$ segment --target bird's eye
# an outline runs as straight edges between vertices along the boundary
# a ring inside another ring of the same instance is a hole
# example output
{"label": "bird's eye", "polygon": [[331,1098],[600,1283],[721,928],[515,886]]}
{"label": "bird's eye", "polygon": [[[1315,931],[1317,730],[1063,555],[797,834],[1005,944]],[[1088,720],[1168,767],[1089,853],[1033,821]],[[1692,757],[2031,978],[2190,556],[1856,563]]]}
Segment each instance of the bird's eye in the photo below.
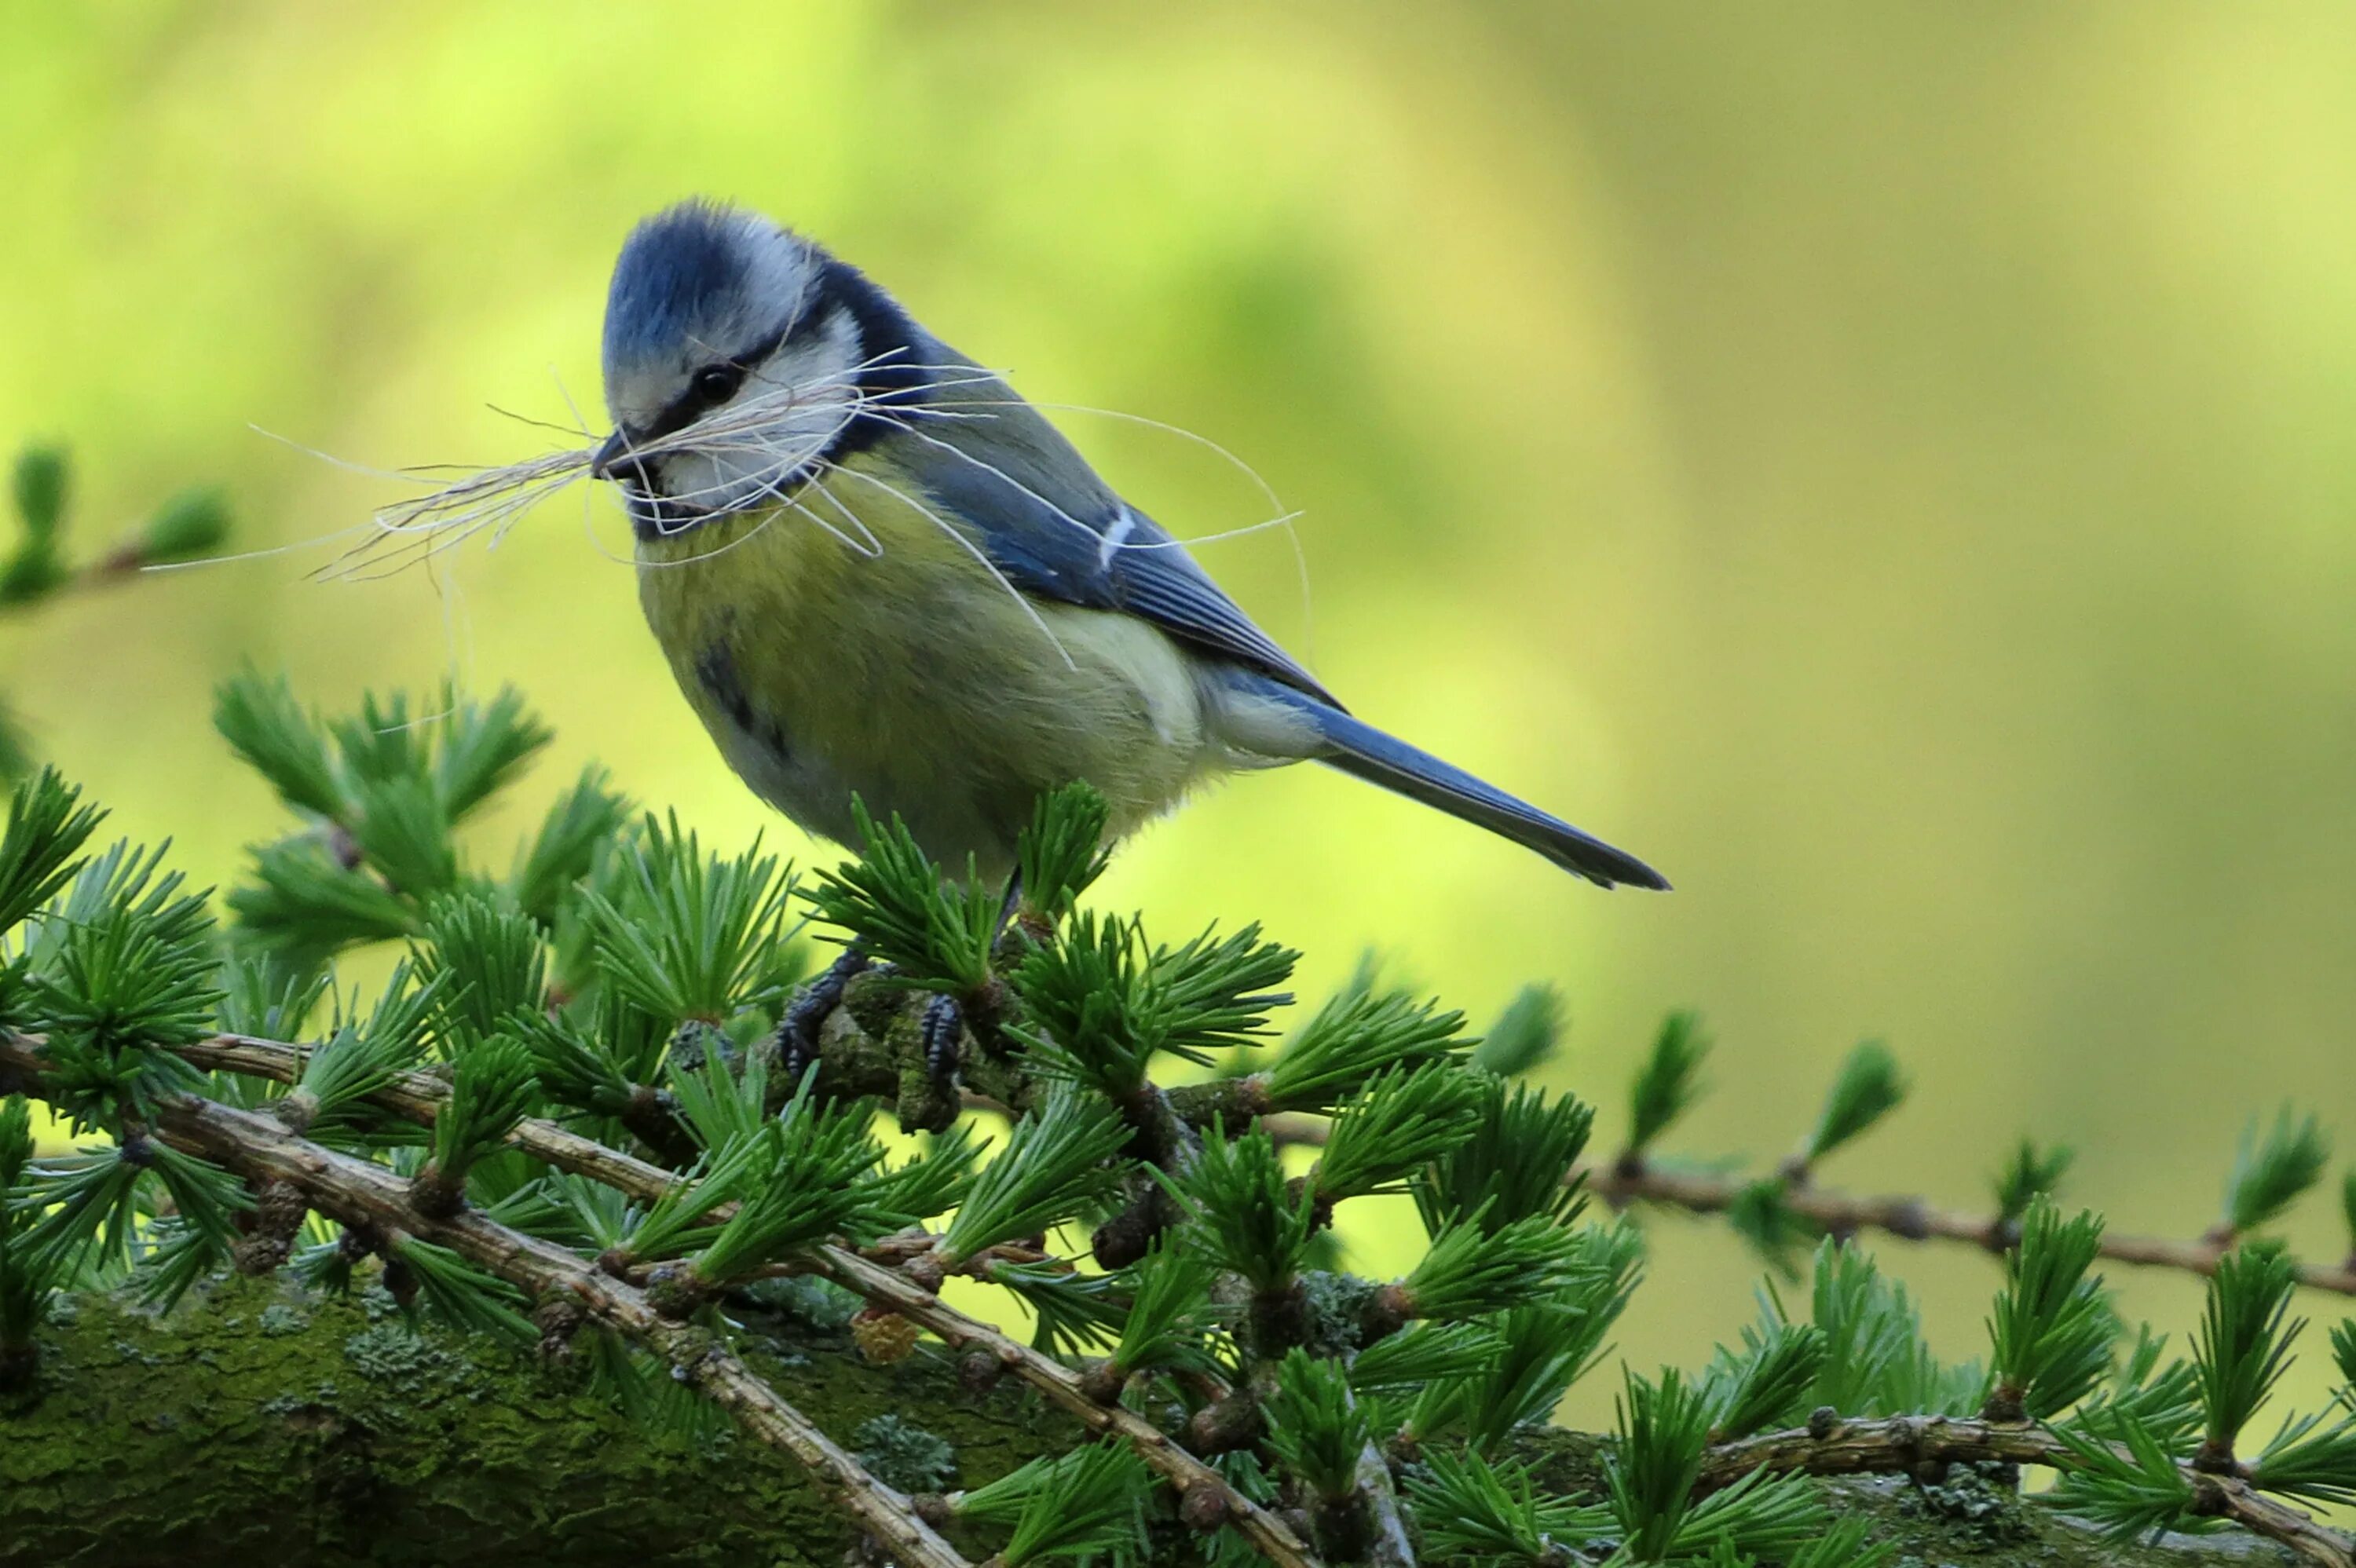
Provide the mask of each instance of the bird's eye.
{"label": "bird's eye", "polygon": [[742,383],[744,373],[741,367],[732,364],[714,364],[698,370],[692,378],[692,387],[699,399],[709,404],[718,404],[732,397]]}

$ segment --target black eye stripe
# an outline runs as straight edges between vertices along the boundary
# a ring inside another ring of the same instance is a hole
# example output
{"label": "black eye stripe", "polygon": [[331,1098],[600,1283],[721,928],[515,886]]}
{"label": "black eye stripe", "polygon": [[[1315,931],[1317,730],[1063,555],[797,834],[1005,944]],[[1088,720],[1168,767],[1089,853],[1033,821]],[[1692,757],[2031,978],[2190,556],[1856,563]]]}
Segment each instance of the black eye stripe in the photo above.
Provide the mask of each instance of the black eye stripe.
{"label": "black eye stripe", "polygon": [[790,319],[736,357],[702,367],[691,375],[687,389],[672,400],[636,439],[641,443],[659,440],[691,424],[704,412],[733,397],[753,368],[768,359],[805,323]]}

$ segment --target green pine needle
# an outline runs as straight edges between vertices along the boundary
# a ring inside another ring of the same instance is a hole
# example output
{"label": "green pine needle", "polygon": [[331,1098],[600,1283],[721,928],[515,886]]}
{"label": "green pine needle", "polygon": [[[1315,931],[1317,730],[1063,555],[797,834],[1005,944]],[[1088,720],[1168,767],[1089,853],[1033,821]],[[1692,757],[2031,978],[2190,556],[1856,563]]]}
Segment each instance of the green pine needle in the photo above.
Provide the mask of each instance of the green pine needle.
{"label": "green pine needle", "polygon": [[1210,1297],[1213,1271],[1202,1255],[1165,1239],[1156,1244],[1133,1269],[1134,1288],[1110,1360],[1123,1376],[1170,1370],[1208,1371],[1215,1363],[1209,1339],[1215,1315]]}
{"label": "green pine needle", "polygon": [[435,752],[433,777],[435,796],[450,822],[461,821],[514,779],[534,754],[553,740],[552,732],[527,708],[519,691],[505,686],[486,703],[462,699],[445,689],[441,717],[434,726]]}
{"label": "green pine needle", "polygon": [[1413,1069],[1395,1067],[1377,1075],[1337,1112],[1312,1181],[1321,1200],[1330,1203],[1351,1198],[1404,1191],[1408,1176],[1462,1147],[1476,1126],[1484,1088],[1483,1078],[1451,1064],[1434,1063]]}
{"label": "green pine needle", "polygon": [[348,947],[414,935],[419,924],[415,909],[372,875],[341,865],[317,836],[306,835],[253,849],[252,880],[231,891],[227,901],[238,922],[240,935],[263,950],[298,964],[319,965]]}
{"label": "green pine needle", "polygon": [[[1826,1353],[1808,1403],[1810,1408],[1826,1404],[1848,1416],[1918,1413],[1964,1414],[1976,1408],[1985,1396],[1986,1375],[1975,1363],[1944,1366],[1932,1354],[1922,1338],[1919,1312],[1903,1286],[1882,1277],[1869,1254],[1828,1240],[1819,1244],[1814,1263],[1811,1321],[1826,1334]],[[1770,1305],[1768,1322],[1780,1321],[1782,1315]]]}
{"label": "green pine needle", "polygon": [[1471,1065],[1503,1078],[1515,1078],[1534,1071],[1557,1054],[1566,1025],[1566,1005],[1558,988],[1547,983],[1526,985],[1518,991],[1484,1034],[1471,1056]]}
{"label": "green pine needle", "polygon": [[[23,1179],[34,1156],[35,1146],[31,1131],[29,1101],[21,1093],[14,1093],[0,1099],[0,1197],[13,1193]],[[0,1200],[0,1235],[5,1235],[8,1223],[21,1212],[29,1216],[30,1210],[20,1211]]]}
{"label": "green pine needle", "polygon": [[2032,1201],[2040,1196],[2053,1197],[2075,1157],[2075,1151],[2066,1144],[2041,1147],[2030,1140],[2023,1138],[1993,1185],[1999,1223],[2018,1225]]}
{"label": "green pine needle", "polygon": [[526,1301],[521,1291],[509,1282],[481,1269],[449,1249],[404,1234],[391,1243],[392,1255],[407,1268],[417,1285],[420,1304],[431,1316],[464,1333],[489,1335],[524,1348],[537,1343],[540,1332],[519,1310]]}
{"label": "green pine needle", "polygon": [[2306,1322],[2287,1316],[2297,1278],[2295,1264],[2276,1246],[2245,1245],[2222,1258],[2209,1285],[2206,1307],[2194,1349],[2204,1413],[2204,1450],[2216,1456],[2229,1456],[2243,1428],[2263,1404],[2289,1365],[2292,1344]]}
{"label": "green pine needle", "polygon": [[74,572],[56,543],[29,538],[0,562],[0,610],[37,603],[67,586],[73,580]]}
{"label": "green pine needle", "polygon": [[1281,1110],[1326,1113],[1386,1069],[1455,1060],[1469,1045],[1461,1034],[1463,1016],[1401,991],[1362,991],[1352,987],[1329,1000],[1265,1071],[1264,1084],[1270,1106]]}
{"label": "green pine needle", "polygon": [[1593,1128],[1593,1108],[1570,1093],[1550,1098],[1546,1093],[1480,1073],[1458,1074],[1479,1088],[1469,1132],[1436,1157],[1409,1183],[1427,1234],[1434,1234],[1466,1215],[1478,1212],[1492,1230],[1539,1214],[1569,1225],[1584,1208],[1585,1195],[1577,1169]]}
{"label": "green pine needle", "polygon": [[790,949],[789,906],[796,886],[792,869],[754,846],[732,859],[704,855],[696,834],[681,830],[674,814],[662,822],[648,815],[638,839],[623,848],[620,896],[591,889],[584,893],[591,919],[596,955],[605,980],[642,1011],[674,1023],[699,1020],[718,1025],[744,1011],[776,1009],[800,969],[798,956]]}
{"label": "green pine needle", "polygon": [[1215,1052],[1252,1046],[1268,1035],[1267,1018],[1272,1009],[1291,1005],[1291,994],[1275,989],[1288,980],[1301,954],[1279,944],[1262,941],[1256,922],[1222,939],[1211,928],[1177,948],[1155,947],[1149,971],[1162,1051],[1203,1066],[1215,1065]]}
{"label": "green pine needle", "polygon": [[1034,1316],[1033,1347],[1050,1356],[1069,1357],[1108,1349],[1117,1340],[1122,1315],[1115,1296],[1117,1282],[1110,1275],[1079,1273],[1059,1261],[1018,1264],[997,1259],[989,1265],[984,1278],[1015,1294]]}
{"label": "green pine needle", "polygon": [[1575,1232],[1580,1247],[1576,1285],[1561,1297],[1506,1313],[1492,1323],[1505,1343],[1494,1368],[1475,1379],[1433,1384],[1418,1402],[1406,1423],[1410,1435],[1424,1439],[1462,1428],[1473,1446],[1488,1452],[1519,1427],[1547,1423],[1569,1389],[1596,1366],[1607,1350],[1607,1337],[1634,1292],[1643,1254],[1642,1236],[1625,1222],[1606,1226],[1587,1226]]}
{"label": "green pine needle", "polygon": [[166,500],[143,527],[137,545],[138,561],[143,567],[187,561],[211,555],[229,536],[230,527],[230,512],[224,494],[216,487],[200,487],[181,492]]}
{"label": "green pine needle", "polygon": [[1804,1158],[1812,1165],[1863,1134],[1904,1101],[1908,1085],[1893,1056],[1880,1041],[1868,1040],[1856,1047],[1842,1067],[1804,1147]]}
{"label": "green pine needle", "polygon": [[981,882],[970,865],[962,886],[949,886],[896,814],[887,827],[879,825],[855,795],[851,805],[861,845],[860,859],[816,873],[817,884],[803,893],[823,920],[857,936],[874,958],[896,967],[895,984],[969,997],[980,991],[991,980],[991,948],[998,928],[1001,899]]}
{"label": "green pine needle", "polygon": [[2356,1392],[2356,1317],[2343,1320],[2330,1330],[2330,1341],[2336,1367],[2340,1373],[2343,1388]]}
{"label": "green pine needle", "polygon": [[2111,1408],[2086,1412],[2076,1422],[2050,1428],[2070,1451],[2072,1461],[2049,1496],[2052,1506],[2103,1531],[2112,1540],[2122,1541],[2167,1531],[2202,1531],[2214,1525],[2192,1515],[2193,1487],[2158,1433],[2129,1412]]}
{"label": "green pine needle", "polygon": [[1526,1462],[1507,1460],[1494,1464],[1476,1454],[1455,1455],[1434,1449],[1408,1478],[1407,1494],[1426,1545],[1445,1563],[1553,1563],[1562,1562],[1565,1549],[1576,1550],[1610,1533],[1615,1526],[1607,1508],[1565,1502],[1536,1485]]}
{"label": "green pine needle", "polygon": [[1691,1503],[1711,1424],[1711,1407],[1700,1390],[1674,1369],[1665,1369],[1657,1384],[1625,1371],[1623,1392],[1614,1403],[1618,1416],[1618,1442],[1605,1460],[1609,1503],[1630,1557],[1638,1562],[1666,1562]]}
{"label": "green pine needle", "polygon": [[1153,1482],[1141,1459],[1125,1445],[1107,1441],[1059,1456],[1038,1458],[989,1485],[966,1492],[956,1500],[959,1517],[987,1525],[1013,1525],[1013,1535],[998,1558],[1010,1568],[1056,1559],[1111,1558],[1116,1561],[1141,1559],[1145,1549],[1145,1508]]}
{"label": "green pine needle", "polygon": [[2290,1496],[2319,1507],[2356,1505],[2356,1414],[2341,1410],[2334,1420],[2322,1413],[2286,1420],[2281,1431],[2268,1445],[2252,1470],[2251,1483],[2263,1490]]}
{"label": "green pine needle", "polygon": [[394,891],[421,901],[450,889],[458,878],[458,860],[452,837],[452,818],[428,779],[405,775],[384,778],[362,776],[353,785],[354,814],[348,826],[351,837],[368,865],[380,874]]}
{"label": "green pine needle", "polygon": [[1053,924],[1070,915],[1077,900],[1105,871],[1111,857],[1106,845],[1108,807],[1102,795],[1086,782],[1076,782],[1042,796],[1036,803],[1031,826],[1017,837],[1017,873],[1023,909]]}
{"label": "green pine needle", "polygon": [[610,1007],[599,1006],[586,1025],[570,1014],[552,1015],[542,1010],[514,1014],[506,1021],[509,1029],[530,1051],[542,1091],[552,1102],[581,1111],[609,1116],[621,1115],[630,1106],[637,1084],[609,1050],[607,1029],[596,1026],[596,1014],[610,1015]]}
{"label": "green pine needle", "polygon": [[2180,1358],[2170,1358],[2162,1365],[2168,1336],[2154,1333],[2147,1324],[2138,1326],[2135,1344],[2115,1370],[2109,1385],[2083,1405],[2081,1412],[2105,1409],[2122,1411],[2151,1429],[2173,1453],[2186,1450],[2198,1436],[2203,1424],[2198,1372],[2193,1364]]}
{"label": "green pine needle", "polygon": [[1007,1242],[1041,1235],[1115,1190],[1121,1173],[1121,1156],[1131,1133],[1103,1097],[1068,1087],[1057,1087],[1032,1113],[1016,1123],[1002,1152],[973,1178],[964,1200],[941,1238],[939,1255],[945,1264]]}
{"label": "green pine needle", "polygon": [[444,1055],[458,1057],[478,1042],[508,1030],[516,1014],[543,1011],[546,997],[544,943],[538,924],[495,889],[473,885],[433,901],[423,910],[421,941],[412,947],[412,960],[420,976],[434,987],[433,1019],[437,1041]]}
{"label": "green pine needle", "polygon": [[728,1411],[689,1381],[680,1379],[669,1362],[655,1358],[605,1326],[593,1323],[574,1338],[575,1349],[589,1370],[587,1387],[591,1394],[611,1400],[628,1420],[680,1452],[709,1452],[725,1447],[738,1432]]}
{"label": "green pine needle", "polygon": [[[720,1038],[707,1035],[702,1049],[693,1051],[691,1065],[676,1057],[669,1062],[669,1082],[672,1101],[694,1140],[705,1148],[723,1147],[740,1138],[755,1135],[769,1118],[767,1061],[762,1052],[738,1053],[719,1049]],[[806,1078],[795,1103],[806,1101],[812,1083]]]}
{"label": "green pine needle", "polygon": [[468,1048],[457,1060],[449,1097],[435,1115],[431,1147],[434,1168],[450,1184],[461,1184],[475,1163],[501,1149],[509,1132],[536,1109],[538,1096],[533,1055],[519,1040],[496,1035]]}
{"label": "green pine needle", "polygon": [[149,1220],[136,1245],[137,1255],[129,1282],[132,1293],[143,1307],[166,1313],[207,1275],[222,1267],[230,1259],[230,1244],[217,1237],[209,1236],[171,1216]]}
{"label": "green pine needle", "polygon": [[414,1064],[423,1056],[426,1034],[440,986],[437,980],[415,984],[411,965],[405,960],[397,964],[380,999],[362,1023],[339,1023],[326,1044],[305,1055],[302,1074],[289,1093],[307,1096],[308,1136],[317,1140],[340,1129],[375,1124],[379,1120],[360,1104]]}
{"label": "green pine needle", "polygon": [[1337,1362],[1295,1347],[1278,1366],[1275,1386],[1267,1402],[1267,1446],[1285,1469],[1326,1500],[1346,1499],[1355,1492],[1358,1465],[1373,1436],[1365,1411],[1352,1396],[1346,1371]]}
{"label": "green pine needle", "polygon": [[27,445],[16,456],[12,477],[13,497],[21,526],[27,535],[37,540],[53,539],[63,527],[70,487],[71,467],[69,454],[63,447]]}
{"label": "green pine needle", "polygon": [[2264,1139],[2259,1138],[2254,1120],[2244,1133],[2225,1190],[2224,1224],[2234,1237],[2247,1234],[2274,1221],[2320,1179],[2330,1157],[2330,1146],[2313,1114],[2294,1124],[2290,1106],[2282,1107]]}
{"label": "green pine needle", "polygon": [[13,784],[31,775],[35,765],[32,736],[27,725],[4,698],[0,698],[0,784]]}
{"label": "green pine needle", "polygon": [[1823,1366],[1826,1338],[1815,1326],[1772,1323],[1758,1328],[1742,1328],[1743,1350],[1739,1356],[1720,1348],[1701,1383],[1711,1408],[1712,1442],[1730,1442],[1791,1423],[1806,1410],[1805,1400]]}
{"label": "green pine needle", "polygon": [[1091,911],[1078,915],[1056,942],[1032,949],[1012,977],[1031,1023],[1016,1032],[1028,1047],[1028,1058],[1044,1075],[1079,1083],[1115,1099],[1127,1099],[1144,1084],[1151,1058],[1162,1042],[1160,1012],[1152,995],[1139,928],[1133,921],[1098,917]]}
{"label": "green pine needle", "polygon": [[807,1079],[782,1117],[766,1121],[741,1142],[758,1149],[757,1158],[734,1213],[694,1262],[694,1273],[705,1285],[718,1287],[840,1235],[857,1232],[856,1241],[872,1239],[863,1182],[882,1157],[882,1150],[869,1132],[870,1113],[859,1104],[816,1107],[809,1099],[815,1075]]}
{"label": "green pine needle", "polygon": [[1701,1093],[1700,1070],[1714,1043],[1701,1030],[1697,1014],[1677,1011],[1666,1017],[1633,1081],[1631,1093],[1631,1120],[1626,1152],[1631,1157],[1643,1157],[1691,1107]]}
{"label": "green pine needle", "polygon": [[20,1179],[24,1214],[37,1217],[22,1238],[27,1253],[46,1255],[59,1275],[95,1273],[128,1262],[140,1216],[140,1188],[147,1169],[142,1143],[138,1158],[127,1157],[122,1147],[81,1147],[73,1156],[32,1163]]}
{"label": "green pine needle", "polygon": [[0,1360],[30,1351],[37,1333],[48,1321],[55,1292],[67,1284],[71,1274],[66,1260],[55,1250],[37,1249],[30,1243],[37,1212],[29,1206],[8,1202],[24,1182],[34,1154],[28,1102],[20,1094],[0,1100]]}
{"label": "green pine needle", "polygon": [[766,1126],[761,1133],[705,1152],[695,1167],[635,1219],[618,1245],[621,1252],[635,1262],[648,1263],[681,1256],[706,1246],[718,1233],[720,1226],[704,1219],[714,1210],[744,1198],[774,1169],[781,1157]]}
{"label": "green pine needle", "polygon": [[1670,1554],[1676,1559],[1691,1560],[1706,1551],[1713,1553],[1710,1563],[1735,1564],[1788,1559],[1824,1535],[1828,1517],[1817,1487],[1804,1475],[1791,1473],[1773,1475],[1756,1469],[1731,1486],[1704,1497],[1686,1513],[1676,1529]]}
{"label": "green pine needle", "polygon": [[250,667],[220,683],[214,691],[213,725],[241,759],[255,769],[290,807],[331,821],[349,816],[352,807],[330,758],[324,731],[316,720],[301,708],[284,675],[267,679]]}
{"label": "green pine needle", "polygon": [[1081,913],[1057,942],[1031,950],[1012,977],[1033,1027],[1014,1031],[1029,1044],[1037,1067],[1053,1076],[1082,1082],[1119,1101],[1141,1089],[1155,1054],[1167,1053],[1201,1066],[1213,1066],[1216,1051],[1247,1045],[1264,1033],[1267,1012],[1290,997],[1264,988],[1286,978],[1298,954],[1259,940],[1256,924],[1223,940],[1210,930],[1179,948],[1148,948],[1141,923]]}
{"label": "green pine needle", "polygon": [[[386,699],[365,692],[358,713],[332,719],[327,725],[348,772],[355,782],[382,782],[401,778],[429,780],[431,772],[430,744],[433,733],[428,720],[412,714],[408,694],[398,691]],[[429,704],[438,709],[444,703]]]}
{"label": "green pine needle", "polygon": [[73,858],[106,815],[100,807],[81,805],[80,788],[67,784],[53,769],[44,769],[38,775],[17,784],[11,795],[7,829],[0,837],[0,933],[7,932],[44,904],[73,878],[79,866]]}
{"label": "green pine needle", "polygon": [[608,775],[604,768],[593,765],[552,806],[513,874],[510,883],[516,904],[546,928],[554,928],[562,906],[591,871],[598,852],[616,838],[631,818],[628,799],[608,788]]}
{"label": "green pine needle", "polygon": [[[223,960],[218,983],[224,995],[219,1004],[219,1020],[223,1031],[276,1040],[292,1040],[303,1037],[321,1003],[334,998],[334,976],[327,969],[282,962],[263,951],[234,948]],[[331,1029],[343,1026],[342,1009],[338,1002]]]}
{"label": "green pine needle", "polygon": [[1482,1378],[1494,1371],[1505,1354],[1505,1339],[1494,1328],[1484,1324],[1422,1322],[1386,1337],[1360,1350],[1348,1364],[1348,1381],[1353,1391],[1362,1395],[1414,1393],[1431,1384]]}
{"label": "green pine needle", "polygon": [[1304,1185],[1295,1189],[1286,1179],[1276,1147],[1265,1130],[1258,1127],[1231,1139],[1215,1121],[1206,1128],[1203,1147],[1182,1178],[1173,1179],[1156,1166],[1151,1172],[1173,1193],[1194,1221],[1183,1232],[1185,1241],[1217,1269],[1238,1275],[1256,1291],[1271,1294],[1291,1285],[1316,1227],[1314,1197]]}
{"label": "green pine needle", "polygon": [[1798,1259],[1803,1251],[1819,1241],[1822,1232],[1792,1206],[1788,1183],[1779,1177],[1763,1177],[1743,1184],[1729,1203],[1726,1213],[1729,1227],[1758,1253],[1762,1261],[1780,1278],[1792,1281],[1799,1276]]}
{"label": "green pine needle", "polygon": [[46,1078],[51,1100],[76,1125],[112,1125],[125,1113],[152,1121],[165,1096],[203,1088],[204,1077],[170,1051],[210,1033],[219,1000],[219,957],[205,892],[185,892],[180,874],[160,872],[164,847],[144,853],[119,843],[81,869],[61,906],[53,904],[32,936],[34,1008],[48,1037]]}
{"label": "green pine needle", "polygon": [[158,1184],[165,1189],[181,1223],[224,1250],[237,1236],[236,1216],[252,1209],[254,1200],[242,1180],[227,1170],[158,1141],[148,1145],[148,1157]]}
{"label": "green pine needle", "polygon": [[958,1493],[951,1499],[958,1520],[988,1528],[1012,1529],[1034,1495],[1054,1492],[1060,1467],[1069,1462],[1073,1455],[1041,1455],[990,1483]]}
{"label": "green pine needle", "polygon": [[1995,1392],[1992,1412],[2003,1419],[2050,1418],[2094,1392],[2109,1375],[2119,1326],[2099,1276],[2089,1273],[2099,1253],[2103,1226],[2100,1217],[2087,1211],[2066,1221],[2050,1198],[2036,1198],[2023,1215],[2020,1245],[2006,1257],[2006,1285],[1997,1297],[1989,1319]]}
{"label": "green pine needle", "polygon": [[924,1152],[879,1176],[871,1186],[870,1202],[884,1226],[896,1229],[923,1224],[966,1201],[980,1157],[989,1142],[977,1135],[970,1122],[960,1121],[943,1132],[933,1136]]}
{"label": "green pine needle", "polygon": [[1800,1548],[1790,1559],[1785,1568],[1881,1568],[1894,1558],[1897,1549],[1894,1542],[1868,1546],[1864,1539],[1870,1527],[1866,1520],[1852,1518],[1840,1520]]}
{"label": "green pine needle", "polygon": [[1431,1243],[1422,1261],[1400,1282],[1413,1317],[1440,1320],[1461,1320],[1508,1310],[1556,1296],[1576,1286],[1582,1258],[1577,1234],[1545,1216],[1533,1216],[1492,1232],[1475,1215],[1443,1231]]}

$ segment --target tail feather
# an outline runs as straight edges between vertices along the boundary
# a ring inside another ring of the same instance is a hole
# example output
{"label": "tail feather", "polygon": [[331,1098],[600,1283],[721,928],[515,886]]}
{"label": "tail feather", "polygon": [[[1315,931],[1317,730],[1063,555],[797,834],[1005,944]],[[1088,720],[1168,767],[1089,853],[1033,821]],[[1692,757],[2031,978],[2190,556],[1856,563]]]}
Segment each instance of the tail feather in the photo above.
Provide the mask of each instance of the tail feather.
{"label": "tail feather", "polygon": [[1537,852],[1553,863],[1606,888],[1622,884],[1663,891],[1670,883],[1645,863],[1476,777],[1307,694],[1262,677],[1253,678],[1253,697],[1273,699],[1312,727],[1320,744],[1309,752],[1315,760],[1483,827]]}

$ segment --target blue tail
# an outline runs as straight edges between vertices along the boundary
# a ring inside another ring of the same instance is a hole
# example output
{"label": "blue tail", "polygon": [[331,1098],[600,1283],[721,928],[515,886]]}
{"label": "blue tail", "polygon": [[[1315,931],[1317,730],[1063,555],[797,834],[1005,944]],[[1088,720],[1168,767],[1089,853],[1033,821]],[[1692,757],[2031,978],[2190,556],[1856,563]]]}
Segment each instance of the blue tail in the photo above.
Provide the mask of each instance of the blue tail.
{"label": "blue tail", "polygon": [[1323,746],[1311,754],[1327,764],[1481,827],[1531,849],[1562,868],[1608,889],[1620,884],[1665,891],[1670,883],[1644,862],[1446,763],[1301,691],[1259,676],[1248,678],[1254,695],[1277,699],[1312,725]]}

